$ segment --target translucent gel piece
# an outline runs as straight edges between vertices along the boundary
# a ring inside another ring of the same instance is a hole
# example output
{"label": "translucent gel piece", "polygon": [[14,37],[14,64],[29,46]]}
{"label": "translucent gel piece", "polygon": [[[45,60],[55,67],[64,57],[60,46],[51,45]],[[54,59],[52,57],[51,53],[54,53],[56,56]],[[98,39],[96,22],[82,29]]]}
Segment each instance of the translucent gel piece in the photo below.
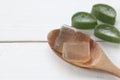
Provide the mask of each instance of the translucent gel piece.
{"label": "translucent gel piece", "polygon": [[105,14],[106,14],[110,16],[115,17],[115,13],[116,14],[114,10],[111,8],[104,6],[97,6],[98,9]]}
{"label": "translucent gel piece", "polygon": [[63,43],[68,42],[72,43],[76,42],[79,43],[83,41],[85,42],[89,42],[90,41],[90,37],[89,36],[78,31],[76,31],[73,29],[66,27],[62,27],[60,30],[60,32],[55,42],[54,49],[59,52],[62,53],[63,45]]}
{"label": "translucent gel piece", "polygon": [[64,43],[63,46],[63,53],[62,51],[63,55],[62,53],[63,58],[69,61],[73,61],[78,62],[85,63],[89,61],[91,57],[90,56],[90,46],[88,42],[82,42],[80,43]]}
{"label": "translucent gel piece", "polygon": [[94,22],[96,20],[89,15],[87,14],[82,13],[84,14],[81,13],[81,14],[75,17],[74,16],[74,20],[78,21],[79,22]]}

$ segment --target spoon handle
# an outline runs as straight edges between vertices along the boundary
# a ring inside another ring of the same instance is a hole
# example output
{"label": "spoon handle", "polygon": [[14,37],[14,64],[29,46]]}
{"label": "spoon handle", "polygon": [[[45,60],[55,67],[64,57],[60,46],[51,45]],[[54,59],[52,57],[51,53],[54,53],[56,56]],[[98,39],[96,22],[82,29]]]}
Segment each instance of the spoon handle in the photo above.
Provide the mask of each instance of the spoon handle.
{"label": "spoon handle", "polygon": [[113,71],[111,71],[112,74],[117,76],[120,77],[120,69],[117,68]]}
{"label": "spoon handle", "polygon": [[[119,77],[120,77],[120,69],[116,66],[108,59],[106,57],[106,63],[104,65],[106,71],[110,72],[110,73]],[[105,54],[105,56],[106,56],[106,55]]]}
{"label": "spoon handle", "polygon": [[120,77],[120,69],[114,65],[110,65],[112,66],[109,66],[107,71],[116,76]]}
{"label": "spoon handle", "polygon": [[100,59],[99,60],[96,64],[95,66],[94,64],[94,68],[97,69],[105,71],[110,73],[116,76],[120,77],[120,69],[113,64],[108,58],[105,54],[102,54]]}

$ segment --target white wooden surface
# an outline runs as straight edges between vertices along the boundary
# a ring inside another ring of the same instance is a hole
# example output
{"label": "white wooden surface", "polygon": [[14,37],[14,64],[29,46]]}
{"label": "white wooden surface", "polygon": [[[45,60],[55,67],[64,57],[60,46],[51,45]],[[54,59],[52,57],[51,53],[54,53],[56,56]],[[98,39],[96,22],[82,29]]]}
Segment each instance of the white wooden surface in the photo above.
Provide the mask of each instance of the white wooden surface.
{"label": "white wooden surface", "polygon": [[[118,15],[117,16],[117,21],[115,26],[120,29],[120,18],[119,20],[120,14],[120,1],[118,0],[70,0],[20,0],[1,0],[0,3],[0,41],[11,41],[20,40],[35,40],[46,41],[48,32],[53,29],[58,28],[63,24],[68,24],[69,26],[71,22],[70,19],[72,14],[79,11],[86,11],[90,12],[92,5],[98,3],[104,3],[108,4],[112,6],[116,9]],[[0,80],[52,80],[74,80],[105,80],[119,80],[120,78],[118,78],[109,74],[103,72],[88,70],[81,68],[76,67],[65,62],[58,58],[54,53],[49,47],[47,43],[0,43]],[[114,64],[120,68],[120,45],[104,42],[99,43],[100,45],[103,49],[106,54],[111,60]],[[92,36],[94,40],[95,39],[98,40],[98,39]]]}

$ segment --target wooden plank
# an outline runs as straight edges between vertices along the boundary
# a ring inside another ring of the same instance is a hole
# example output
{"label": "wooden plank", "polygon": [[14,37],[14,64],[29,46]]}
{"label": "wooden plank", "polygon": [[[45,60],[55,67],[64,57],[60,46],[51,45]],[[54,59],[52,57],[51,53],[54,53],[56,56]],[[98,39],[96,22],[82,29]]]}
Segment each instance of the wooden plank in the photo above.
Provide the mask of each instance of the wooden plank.
{"label": "wooden plank", "polygon": [[[17,1],[13,0],[9,1],[10,0],[3,0],[5,1],[0,1],[0,40],[47,40],[47,36],[48,32],[52,30],[53,29],[59,28],[64,24],[71,25],[71,16],[76,12],[81,11],[85,11],[90,12],[93,5],[97,3],[105,3],[110,5],[114,7],[117,12],[118,16],[117,14],[116,24],[115,26],[119,28],[120,28],[120,18],[119,20],[120,14],[120,10],[119,4],[120,4],[119,0],[111,1],[113,0],[99,0],[95,1],[87,0],[84,1],[78,0],[73,1],[65,0],[66,1],[62,0],[58,1],[54,0],[49,1],[47,0],[34,0],[36,1],[30,0],[23,0]],[[28,3],[29,1],[29,5]],[[6,3],[7,2],[9,3]]]}
{"label": "wooden plank", "polygon": [[[47,43],[29,43],[25,44],[23,43],[19,44],[17,43],[11,44],[7,44],[7,43],[5,44],[0,44],[0,65],[1,63],[0,70],[0,79],[3,80],[7,80],[5,79],[12,80],[24,80],[22,79],[28,80],[32,80],[34,79],[39,80],[43,79],[48,80],[58,80],[65,79],[74,80],[72,79],[79,80],[77,79],[84,80],[109,80],[113,79],[118,80],[120,79],[116,77],[103,72],[98,71],[94,71],[81,68],[76,67],[70,64],[65,62],[62,60],[57,56],[54,53],[50,48]],[[119,52],[120,52],[119,48],[120,46],[116,45],[116,46],[112,44],[107,43],[99,43],[107,55],[113,62],[115,64],[119,67],[120,67],[119,61],[120,61],[119,55],[120,56]]]}

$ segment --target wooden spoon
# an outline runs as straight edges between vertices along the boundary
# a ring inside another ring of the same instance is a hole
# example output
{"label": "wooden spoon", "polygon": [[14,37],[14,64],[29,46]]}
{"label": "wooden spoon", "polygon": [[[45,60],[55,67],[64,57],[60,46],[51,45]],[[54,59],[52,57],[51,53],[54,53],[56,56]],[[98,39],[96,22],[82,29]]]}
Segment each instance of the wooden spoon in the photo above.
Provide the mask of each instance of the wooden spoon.
{"label": "wooden spoon", "polygon": [[86,63],[72,62],[71,62],[67,60],[62,57],[62,53],[59,52],[54,49],[55,39],[56,41],[56,39],[59,34],[60,30],[58,29],[51,31],[48,35],[48,42],[51,48],[55,53],[57,55],[62,59],[67,62],[71,64],[75,65],[79,67],[82,67],[91,69],[95,69],[105,71],[117,76],[120,77],[120,69],[115,66],[108,58],[104,53],[97,43],[93,40],[91,38],[90,43],[90,48],[91,60],[90,61]]}

